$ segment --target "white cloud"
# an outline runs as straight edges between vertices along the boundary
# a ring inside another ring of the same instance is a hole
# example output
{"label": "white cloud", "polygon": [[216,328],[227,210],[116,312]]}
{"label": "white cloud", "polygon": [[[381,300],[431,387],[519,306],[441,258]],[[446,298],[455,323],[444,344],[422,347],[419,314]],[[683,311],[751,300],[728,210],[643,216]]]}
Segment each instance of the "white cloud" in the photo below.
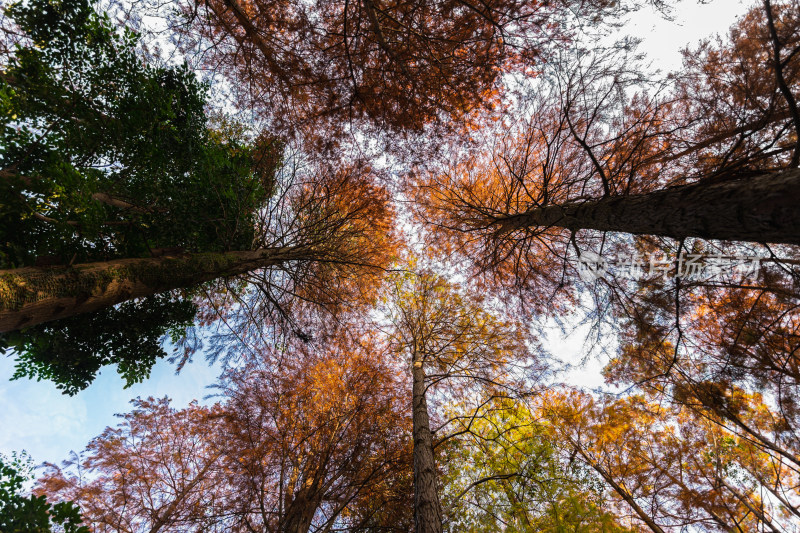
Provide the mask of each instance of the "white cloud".
{"label": "white cloud", "polygon": [[680,50],[688,45],[696,45],[699,41],[717,34],[725,36],[738,17],[742,15],[755,5],[753,1],[733,0],[714,0],[707,3],[701,3],[696,0],[685,0],[675,4],[672,21],[665,20],[661,14],[652,9],[643,9],[632,16],[626,28],[626,33],[643,39],[640,49],[650,59],[654,61],[654,66],[665,72],[677,70],[681,65],[682,60]]}

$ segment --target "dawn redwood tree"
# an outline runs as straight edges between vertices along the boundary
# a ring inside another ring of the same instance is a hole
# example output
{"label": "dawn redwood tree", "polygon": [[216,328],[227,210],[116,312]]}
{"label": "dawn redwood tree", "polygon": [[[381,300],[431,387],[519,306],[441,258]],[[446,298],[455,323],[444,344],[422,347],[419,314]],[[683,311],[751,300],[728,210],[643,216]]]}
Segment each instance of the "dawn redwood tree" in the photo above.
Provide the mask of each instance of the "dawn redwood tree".
{"label": "dawn redwood tree", "polygon": [[[615,315],[620,324],[620,346],[604,371],[607,382],[646,395],[651,401],[681,406],[684,414],[719,425],[721,430],[748,442],[753,456],[764,458],[763,467],[747,467],[750,482],[763,486],[780,501],[788,513],[798,516],[792,490],[800,463],[800,452],[797,385],[798,297],[794,280],[797,274],[779,263],[765,261],[757,273],[747,276],[734,272],[725,272],[708,279],[679,278],[668,280],[649,275],[636,281],[611,278],[608,283],[626,299],[619,298]],[[649,243],[658,252],[670,248],[658,243]],[[715,252],[694,244],[692,252]]]}
{"label": "dawn redwood tree", "polygon": [[[49,321],[107,308],[117,303],[174,289],[189,289],[204,282],[277,266],[283,267],[292,275],[292,265],[303,265],[311,283],[318,276],[331,275],[338,265],[364,268],[369,278],[369,269],[380,269],[382,265],[379,255],[391,253],[390,219],[391,214],[386,195],[381,189],[370,184],[368,178],[358,174],[363,168],[339,170],[339,175],[326,176],[327,183],[306,182],[287,192],[289,205],[273,216],[287,218],[274,221],[286,233],[269,234],[269,227],[259,237],[267,242],[248,250],[188,253],[180,251],[169,253],[161,257],[123,258],[114,260],[53,267],[24,267],[2,271],[2,307],[0,322],[3,331],[11,331]],[[307,263],[327,263],[315,269]]]}
{"label": "dawn redwood tree", "polygon": [[762,242],[800,245],[800,216],[794,202],[800,197],[800,171],[794,169],[779,173],[754,176],[739,180],[716,183],[699,183],[669,188],[648,193],[609,197],[600,199],[533,208],[518,214],[500,217],[491,221],[499,235],[524,228],[559,227],[572,231],[591,230],[662,236],[679,240],[689,237],[721,240]]}
{"label": "dawn redwood tree", "polygon": [[[420,217],[428,224],[432,244],[469,261],[491,286],[514,290],[527,311],[564,313],[575,309],[574,261],[589,251],[619,260],[686,253],[727,258],[743,255],[764,257],[759,273],[750,279],[732,270],[709,278],[645,276],[632,281],[617,271],[587,285],[598,306],[589,312],[600,333],[604,324],[621,333],[621,345],[606,370],[607,379],[627,392],[620,403],[596,408],[605,411],[580,427],[578,419],[565,419],[555,425],[564,431],[580,428],[582,447],[603,444],[604,416],[611,420],[607,443],[582,457],[653,532],[700,521],[711,530],[779,529],[795,520],[798,447],[796,382],[798,305],[796,255],[798,241],[797,98],[799,82],[800,22],[796,2],[765,2],[742,18],[725,39],[710,40],[685,53],[685,69],[654,89],[617,56],[570,55],[527,102],[523,120],[510,119],[488,132],[501,132],[483,153],[464,151],[465,158],[453,157],[447,167],[422,168],[409,180]],[[635,404],[640,393],[651,403],[639,411],[625,411],[624,402]],[[676,275],[679,263],[669,258],[667,276]],[[659,428],[678,428],[687,435],[658,432]],[[676,469],[695,478],[690,481],[673,475]],[[703,428],[704,435],[690,434],[694,427]]]}
{"label": "dawn redwood tree", "polygon": [[[789,409],[797,318],[797,273],[792,256],[796,251],[798,170],[793,162],[798,148],[793,119],[794,98],[787,98],[777,78],[797,93],[799,71],[800,21],[790,3],[757,6],[733,27],[728,38],[702,43],[698,50],[685,52],[685,70],[675,74],[672,83],[654,94],[619,53],[569,55],[549,79],[552,90],[535,93],[527,103],[526,120],[515,125],[487,152],[453,159],[449,167],[418,173],[410,182],[420,217],[427,222],[432,244],[465,259],[490,287],[513,293],[528,312],[564,314],[577,309],[575,268],[582,253],[593,252],[624,261],[634,258],[668,257],[668,277],[677,273],[680,253],[733,257],[743,255],[766,257],[755,281],[729,272],[711,279],[672,278],[668,283],[655,273],[636,282],[615,271],[588,287],[596,303],[591,318],[621,332],[627,343],[640,346],[621,354],[619,384],[637,385],[667,377],[671,368],[681,368],[698,379],[767,385]],[[763,247],[761,242],[786,243]],[[781,61],[774,61],[777,45]]]}
{"label": "dawn redwood tree", "polygon": [[180,3],[181,17],[171,19],[171,25],[181,37],[184,52],[232,82],[234,95],[238,101],[267,119],[280,131],[303,131],[318,139],[320,128],[333,135],[345,125],[357,124],[366,128],[395,132],[421,132],[431,123],[453,121],[459,123],[472,112],[499,104],[500,74],[510,70],[525,71],[537,62],[547,45],[568,40],[573,19],[595,22],[631,8],[631,3],[607,1],[587,2],[560,0],[556,2],[505,0],[482,2],[443,0],[415,0],[408,2],[366,0],[305,3],[292,0],[193,0]]}
{"label": "dawn redwood tree", "polygon": [[[544,533],[571,531],[578,533],[628,533],[636,530],[625,526],[616,498],[609,496],[602,480],[593,470],[572,455],[573,450],[558,436],[538,407],[535,394],[530,401],[502,398],[490,402],[479,416],[465,416],[458,421],[458,428],[464,432],[460,438],[449,440],[443,447],[444,486],[443,503],[448,510],[447,531],[481,530],[540,531]],[[457,413],[460,405],[456,404],[450,408]]]}
{"label": "dawn redwood tree", "polygon": [[276,531],[296,533],[345,528],[349,531],[407,531],[410,520],[409,432],[402,391],[395,371],[365,338],[360,340],[341,331],[314,347],[296,340],[287,350],[275,348],[249,360],[242,368],[225,373],[220,382],[221,402],[207,408],[194,403],[182,410],[170,406],[168,399],[135,400],[133,411],[124,415],[116,428],[109,428],[90,443],[83,457],[60,469],[53,464],[38,482],[37,492],[52,498],[70,495],[80,506],[92,531],[160,532],[189,531]]}
{"label": "dawn redwood tree", "polygon": [[378,343],[370,340],[371,333],[354,323],[347,328],[334,327],[313,343],[294,342],[288,356],[276,349],[270,357],[223,376],[222,385],[228,408],[219,419],[221,423],[220,445],[228,450],[226,456],[237,462],[237,493],[233,498],[250,525],[260,524],[264,529],[299,533],[327,528],[344,528],[355,531],[383,528],[406,531],[411,520],[410,427],[401,377]]}
{"label": "dawn redwood tree", "polygon": [[[676,242],[643,236],[633,241],[637,253],[676,257],[682,254],[730,257],[740,255],[763,257],[749,276],[726,268],[712,276],[662,278],[654,274],[633,280],[611,275],[603,282],[614,303],[614,319],[620,325],[621,345],[605,372],[608,380],[618,386],[635,388],[662,401],[674,402],[755,443],[761,452],[790,467],[773,469],[773,478],[762,473],[752,474],[775,491],[791,485],[800,454],[797,385],[798,306],[796,249],[789,246],[710,242],[689,237]],[[665,137],[673,148],[672,153],[655,152],[651,157],[675,176],[694,174],[722,184],[732,176],[745,175],[729,183],[757,183],[761,176],[790,176],[798,161],[795,114],[798,73],[796,55],[800,41],[797,9],[790,4],[765,2],[746,15],[731,31],[729,41],[703,42],[695,53],[686,54],[687,73],[677,78],[678,108],[695,122],[676,133]],[[763,220],[791,220],[797,209],[789,206],[770,215],[771,204],[766,202],[755,210]],[[714,203],[706,210],[712,214],[717,207]],[[755,242],[771,240],[765,235]],[[797,198],[784,191],[792,202]],[[615,251],[625,253],[622,245]]]}
{"label": "dawn redwood tree", "polygon": [[414,514],[415,532],[443,532],[443,512],[440,500],[440,486],[434,448],[451,436],[443,434],[452,426],[447,420],[437,428],[431,426],[431,414],[428,404],[429,399],[440,401],[464,401],[472,397],[480,398],[475,412],[480,411],[480,405],[495,396],[507,396],[515,385],[513,366],[524,367],[531,357],[520,325],[502,318],[483,308],[484,302],[472,295],[461,294],[456,287],[432,272],[407,272],[394,277],[387,313],[391,328],[388,332],[390,347],[408,363],[411,383],[411,413],[413,424]]}
{"label": "dawn redwood tree", "polygon": [[[689,418],[713,425],[703,439],[726,442],[736,439],[735,452],[747,447],[748,457],[728,457],[722,474],[705,473],[714,489],[731,498],[724,510],[710,508],[711,520],[729,528],[747,514],[754,516],[765,530],[778,530],[797,519],[796,481],[800,444],[798,440],[797,378],[798,308],[796,249],[789,246],[710,242],[688,237],[675,243],[649,236],[606,247],[607,251],[677,257],[682,253],[724,257],[759,256],[763,258],[750,275],[724,268],[712,276],[682,277],[641,276],[633,280],[618,275],[608,276],[601,284],[614,305],[613,319],[617,322],[622,342],[605,371],[609,383],[645,394],[652,402],[681,406],[663,416],[673,425]],[[798,11],[787,4],[765,4],[747,14],[731,32],[730,43],[703,43],[695,54],[686,54],[686,63],[704,75],[678,78],[679,102],[691,104],[686,116],[694,117],[695,123],[670,139],[675,153],[653,152],[666,172],[706,175],[708,180],[735,183],[758,182],[761,176],[791,175],[797,155],[793,95],[786,96],[782,83],[796,93],[798,65],[794,63],[798,46]],[[763,220],[793,217],[796,207],[770,214],[770,203],[757,210]],[[688,489],[682,489],[687,508],[701,508],[705,495],[690,498]],[[762,64],[774,64],[777,49],[782,71],[763,69]],[[733,479],[719,478],[728,470],[742,473]],[[670,276],[677,273],[677,262],[670,270]]]}
{"label": "dawn redwood tree", "polygon": [[137,37],[126,30],[120,34],[84,0],[40,1],[9,6],[6,11],[4,71],[0,83],[4,119],[0,186],[6,199],[0,211],[2,238],[0,249],[0,330],[22,356],[17,374],[53,379],[70,393],[87,386],[101,365],[115,362],[129,384],[145,377],[156,358],[165,355],[158,340],[168,331],[179,338],[197,312],[197,298],[213,299],[209,293],[239,294],[246,291],[240,281],[208,287],[207,283],[248,274],[261,285],[246,295],[285,320],[291,294],[332,307],[359,287],[336,279],[362,273],[368,278],[378,272],[394,243],[389,233],[391,214],[384,191],[372,183],[370,167],[357,160],[334,169],[322,159],[299,161],[278,140],[267,135],[249,135],[245,129],[220,116],[210,122],[204,114],[205,89],[185,68],[143,65],[136,52]]}
{"label": "dawn redwood tree", "polygon": [[[363,178],[345,174],[321,184],[307,183],[297,187],[281,211],[270,213],[280,233],[273,235],[263,232],[270,244],[247,251],[204,252],[154,258],[126,259],[59,267],[27,267],[3,272],[3,309],[0,315],[10,329],[58,318],[71,317],[77,320],[94,310],[108,308],[117,303],[174,289],[197,292],[208,303],[203,315],[207,322],[227,314],[230,306],[240,304],[246,307],[236,318],[259,328],[265,319],[281,327],[281,320],[292,321],[291,300],[296,297],[331,312],[341,305],[361,305],[374,295],[375,282],[363,282],[379,277],[394,248],[390,223],[392,215],[385,194]],[[28,330],[23,329],[15,338],[24,345]],[[220,285],[207,288],[198,285],[215,279]],[[208,292],[221,292],[224,305],[216,306],[219,298]]]}
{"label": "dawn redwood tree", "polygon": [[[658,533],[684,527],[698,527],[705,531],[740,531],[757,530],[782,531],[797,523],[797,468],[779,456],[765,451],[746,434],[720,423],[711,412],[703,414],[682,404],[660,401],[651,396],[637,395],[622,399],[593,397],[581,392],[559,391],[544,399],[543,409],[564,446],[573,449],[573,454],[600,475],[615,494],[651,531]],[[738,398],[742,406],[747,404],[759,412],[766,408],[759,395],[743,395]]]}
{"label": "dawn redwood tree", "polygon": [[[693,239],[672,243],[652,238],[636,239],[637,251],[659,254],[750,255],[764,258],[750,275],[725,270],[713,276],[661,279],[657,276],[644,276],[637,280],[608,278],[608,286],[615,297],[615,319],[621,323],[621,347],[606,371],[609,380],[621,386],[634,385],[645,392],[685,404],[749,435],[768,451],[794,463],[798,457],[797,374],[798,319],[797,264],[793,247],[714,243]],[[704,172],[734,173],[749,169],[756,174],[796,164],[796,142],[793,113],[781,84],[797,91],[798,12],[789,5],[765,3],[747,14],[731,32],[730,43],[703,43],[696,54],[686,54],[686,65],[705,72],[707,77],[679,77],[680,102],[689,101],[697,123],[692,141],[676,145],[676,153],[667,159],[687,170],[693,163]],[[771,429],[758,425],[738,399],[745,395],[765,395]],[[781,59],[782,73],[760,67],[775,62],[776,49]]]}
{"label": "dawn redwood tree", "polygon": [[216,408],[200,406],[195,402],[183,409],[174,408],[167,397],[160,399],[134,399],[132,411],[121,415],[117,427],[109,427],[89,443],[81,455],[75,454],[60,467],[46,463],[47,470],[37,482],[34,493],[49,500],[69,494],[80,507],[87,525],[94,531],[154,531],[180,531],[183,526],[212,525],[215,520],[224,521],[226,517],[224,506],[225,488],[219,476],[220,452],[214,448],[207,417]]}
{"label": "dawn redwood tree", "polygon": [[[445,475],[444,501],[448,512],[447,531],[464,531],[479,526],[483,530],[535,531],[545,533],[568,531],[579,533],[629,533],[636,530],[622,518],[626,514],[617,506],[618,500],[607,489],[601,477],[582,461],[575,461],[574,449],[557,434],[562,428],[553,426],[541,408],[542,396],[535,395],[524,400],[504,398],[491,401],[478,417],[468,416],[459,420],[459,429],[464,431],[462,438],[450,440],[443,448]],[[546,399],[550,393],[542,392]]]}
{"label": "dawn redwood tree", "polygon": [[686,51],[685,68],[659,87],[645,82],[642,74],[631,70],[631,56],[618,52],[565,52],[522,102],[519,113],[529,118],[508,117],[480,134],[489,146],[481,153],[465,150],[443,167],[419,168],[408,181],[420,215],[439,242],[461,248],[467,257],[485,261],[484,268],[496,268],[499,261],[515,262],[520,255],[549,247],[564,255],[574,239],[588,247],[602,232],[661,236],[678,240],[693,237],[716,240],[800,244],[800,222],[796,202],[800,195],[795,118],[798,114],[796,97],[800,80],[800,23],[793,3],[766,4],[751,11],[731,31],[729,41],[706,42],[696,51]]}

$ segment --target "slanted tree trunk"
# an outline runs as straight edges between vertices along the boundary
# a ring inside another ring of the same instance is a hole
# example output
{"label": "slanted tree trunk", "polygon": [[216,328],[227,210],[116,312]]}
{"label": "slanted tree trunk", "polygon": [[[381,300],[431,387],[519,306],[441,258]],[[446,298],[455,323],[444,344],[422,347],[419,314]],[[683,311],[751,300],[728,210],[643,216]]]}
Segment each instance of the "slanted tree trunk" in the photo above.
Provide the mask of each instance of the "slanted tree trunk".
{"label": "slanted tree trunk", "polygon": [[95,311],[132,299],[155,294],[169,290],[189,287],[218,278],[237,275],[290,260],[309,256],[308,250],[286,247],[218,253],[200,253],[171,257],[128,259],[82,264],[66,267],[27,267],[10,270],[0,270],[0,332],[7,332],[55,320]]}
{"label": "slanted tree trunk", "polygon": [[521,214],[500,218],[491,223],[497,225],[499,234],[523,228],[561,227],[573,230],[588,229],[636,234],[647,234],[674,238],[697,237],[708,239],[771,243],[800,244],[800,168],[783,172],[714,183],[699,183],[668,188],[645,194],[606,197],[601,199],[579,203],[547,206],[531,209]]}
{"label": "slanted tree trunk", "polygon": [[443,529],[442,512],[437,489],[437,476],[433,448],[433,443],[425,393],[425,372],[421,355],[414,353],[412,372],[413,383],[412,392],[413,441],[414,491],[414,505],[415,533],[441,533]]}

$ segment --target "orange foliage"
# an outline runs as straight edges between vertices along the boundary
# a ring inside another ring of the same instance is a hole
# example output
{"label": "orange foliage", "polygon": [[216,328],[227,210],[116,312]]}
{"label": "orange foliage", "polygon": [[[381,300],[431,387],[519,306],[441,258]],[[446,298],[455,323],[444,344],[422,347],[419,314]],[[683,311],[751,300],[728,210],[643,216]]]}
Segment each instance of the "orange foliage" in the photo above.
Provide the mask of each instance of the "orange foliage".
{"label": "orange foliage", "polygon": [[63,470],[51,465],[48,474],[39,480],[38,490],[51,495],[62,495],[80,503],[94,531],[150,531],[203,530],[250,531],[254,528],[267,530],[302,531],[330,524],[351,528],[395,527],[411,518],[406,514],[410,482],[406,473],[409,463],[409,434],[404,395],[393,370],[376,357],[376,347],[367,340],[340,334],[315,348],[300,343],[271,350],[261,359],[225,373],[220,386],[224,401],[207,408],[193,404],[179,411],[169,406],[169,400],[136,400],[134,411],[123,416],[123,424],[107,430],[88,445],[86,458]]}

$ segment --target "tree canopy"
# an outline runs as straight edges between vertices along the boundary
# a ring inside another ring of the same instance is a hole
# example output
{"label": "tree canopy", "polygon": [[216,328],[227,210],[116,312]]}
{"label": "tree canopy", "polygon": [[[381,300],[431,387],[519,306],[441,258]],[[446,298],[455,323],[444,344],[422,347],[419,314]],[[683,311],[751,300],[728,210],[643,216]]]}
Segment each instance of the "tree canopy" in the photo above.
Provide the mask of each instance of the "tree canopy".
{"label": "tree canopy", "polygon": [[[18,360],[15,376],[49,380],[69,395],[86,388],[105,365],[115,365],[128,385],[143,380],[172,346],[179,369],[198,352],[223,364],[211,401],[175,407],[167,397],[143,399],[63,466],[49,463],[29,496],[17,465],[0,465],[0,525],[28,513],[32,528],[103,531],[415,531],[486,531],[616,533],[795,531],[800,525],[799,269],[800,222],[800,10],[796,1],[755,0],[726,34],[689,46],[679,70],[662,75],[638,56],[636,38],[614,39],[626,30],[624,15],[645,5],[668,18],[676,2],[480,0],[257,0],[149,1],[27,0],[4,6],[0,33],[0,330],[4,349]],[[569,345],[552,339],[552,329],[590,331],[579,353],[567,361]],[[602,366],[603,386],[582,387],[573,368],[589,361]]]}

